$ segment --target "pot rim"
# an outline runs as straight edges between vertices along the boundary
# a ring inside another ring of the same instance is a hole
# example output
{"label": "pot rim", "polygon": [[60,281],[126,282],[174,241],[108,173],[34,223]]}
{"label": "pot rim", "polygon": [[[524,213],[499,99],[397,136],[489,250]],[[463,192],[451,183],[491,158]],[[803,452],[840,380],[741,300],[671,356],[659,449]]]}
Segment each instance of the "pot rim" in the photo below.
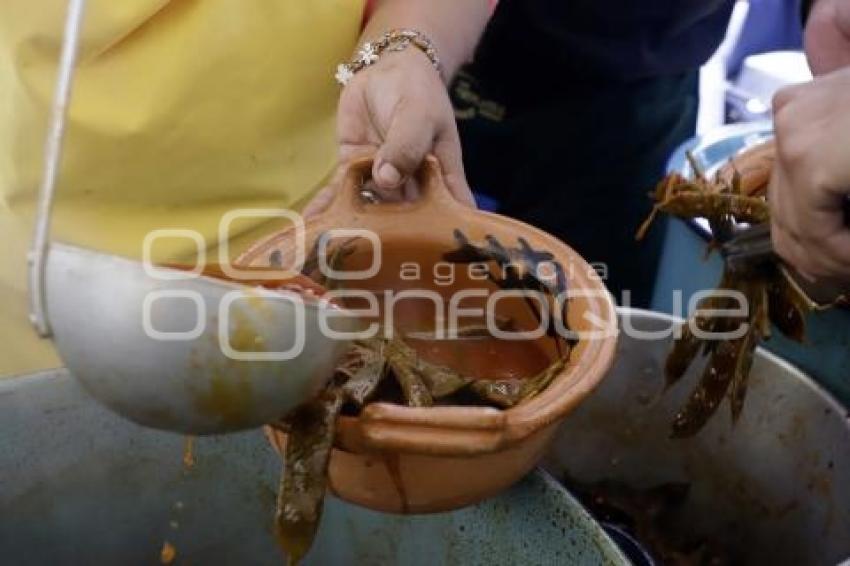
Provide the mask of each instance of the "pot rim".
{"label": "pot rim", "polygon": [[[791,362],[777,354],[760,345],[756,349],[756,354],[772,364],[779,366],[782,370],[792,374],[809,389],[820,398],[837,414],[850,414],[850,407],[846,407],[835,397],[806,372]],[[633,307],[625,307],[619,306],[615,308],[619,318],[624,318],[634,315],[664,320],[674,324],[686,323],[686,319],[668,313]],[[850,420],[848,420],[848,430],[850,430]]]}

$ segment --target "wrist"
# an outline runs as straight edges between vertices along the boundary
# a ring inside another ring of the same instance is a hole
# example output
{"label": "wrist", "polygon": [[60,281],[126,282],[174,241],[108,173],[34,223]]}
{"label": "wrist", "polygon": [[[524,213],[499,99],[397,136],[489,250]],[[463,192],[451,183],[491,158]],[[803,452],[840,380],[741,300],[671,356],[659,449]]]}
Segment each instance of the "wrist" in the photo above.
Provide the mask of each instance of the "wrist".
{"label": "wrist", "polygon": [[418,51],[423,56],[442,78],[441,65],[434,46],[430,39],[419,31],[408,29],[394,29],[383,34],[378,40],[364,42],[351,61],[339,64],[335,77],[340,85],[344,86],[359,72],[377,63],[388,54],[414,51]]}

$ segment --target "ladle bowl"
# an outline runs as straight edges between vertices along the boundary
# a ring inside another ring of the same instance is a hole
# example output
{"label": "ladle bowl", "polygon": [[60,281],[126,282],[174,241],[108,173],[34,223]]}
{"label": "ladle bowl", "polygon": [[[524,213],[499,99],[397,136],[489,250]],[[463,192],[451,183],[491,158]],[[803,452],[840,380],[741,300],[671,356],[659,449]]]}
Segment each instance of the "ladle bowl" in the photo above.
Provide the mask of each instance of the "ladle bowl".
{"label": "ladle bowl", "polygon": [[348,342],[330,338],[320,328],[320,316],[327,316],[332,328],[354,330],[355,319],[331,316],[339,309],[299,293],[241,286],[230,282],[169,269],[148,269],[140,262],[53,242],[47,255],[46,276],[47,307],[54,341],[63,362],[91,395],[116,412],[140,424],[156,428],[194,434],[221,433],[260,426],[285,414],[288,410],[316,393],[331,375],[335,363],[348,347]]}

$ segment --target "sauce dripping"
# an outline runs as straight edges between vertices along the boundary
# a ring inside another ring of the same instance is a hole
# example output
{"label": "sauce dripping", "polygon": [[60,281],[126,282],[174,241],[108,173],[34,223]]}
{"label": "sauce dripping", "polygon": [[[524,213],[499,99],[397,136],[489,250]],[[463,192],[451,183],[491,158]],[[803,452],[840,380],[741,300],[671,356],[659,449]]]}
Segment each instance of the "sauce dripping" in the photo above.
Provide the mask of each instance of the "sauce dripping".
{"label": "sauce dripping", "polygon": [[188,471],[192,469],[195,465],[194,452],[194,436],[188,435],[185,438],[183,457],[183,463],[184,469]]}
{"label": "sauce dripping", "polygon": [[400,467],[400,461],[399,454],[389,453],[383,455],[383,461],[392,482],[399,496],[401,504],[401,512],[405,514],[409,513],[409,502],[406,490],[402,478]]}

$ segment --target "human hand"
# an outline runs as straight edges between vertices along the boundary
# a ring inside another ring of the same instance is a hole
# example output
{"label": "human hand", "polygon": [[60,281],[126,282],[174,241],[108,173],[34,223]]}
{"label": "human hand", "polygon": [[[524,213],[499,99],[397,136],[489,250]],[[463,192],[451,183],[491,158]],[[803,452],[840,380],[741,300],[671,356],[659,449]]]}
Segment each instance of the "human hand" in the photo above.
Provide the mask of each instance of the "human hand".
{"label": "human hand", "polygon": [[[384,54],[376,63],[356,74],[343,89],[338,106],[337,133],[340,159],[345,162],[360,156],[374,154],[373,179],[380,195],[390,200],[415,199],[416,187],[411,178],[427,154],[432,153],[439,159],[449,191],[462,203],[474,206],[474,201],[464,175],[459,137],[454,119],[453,108],[439,74],[425,55],[413,47],[400,52]],[[311,216],[325,209],[333,197],[332,188],[327,188],[319,193],[305,208],[304,216]]]}
{"label": "human hand", "polygon": [[789,87],[778,92],[774,99],[774,123],[776,135],[777,157],[771,177],[769,196],[774,246],[781,257],[803,274],[814,279],[836,279],[850,282],[850,228],[845,217],[845,203],[850,190],[850,80],[850,67],[815,79],[810,83]]}
{"label": "human hand", "polygon": [[805,47],[810,67],[815,75],[825,74],[840,68],[850,65],[850,3],[846,0],[814,0],[807,22],[804,38]]}

